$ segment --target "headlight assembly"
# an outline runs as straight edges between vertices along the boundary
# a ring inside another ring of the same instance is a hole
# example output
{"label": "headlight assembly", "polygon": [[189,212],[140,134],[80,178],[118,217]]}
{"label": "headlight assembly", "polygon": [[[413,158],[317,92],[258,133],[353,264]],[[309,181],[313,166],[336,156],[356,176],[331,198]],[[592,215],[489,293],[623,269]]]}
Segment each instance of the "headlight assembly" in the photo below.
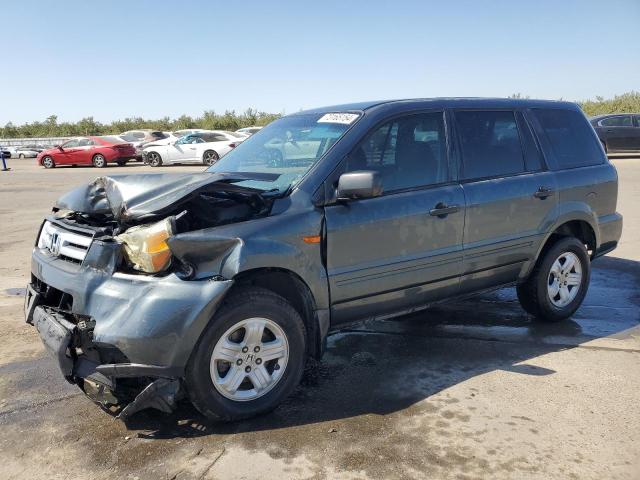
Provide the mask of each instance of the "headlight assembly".
{"label": "headlight assembly", "polygon": [[171,259],[171,252],[166,241],[169,237],[173,235],[175,230],[174,217],[170,217],[159,222],[149,225],[131,227],[125,232],[115,237],[117,241],[121,242],[124,246],[126,256],[133,266],[134,269],[148,273],[157,273],[164,270],[169,266]]}

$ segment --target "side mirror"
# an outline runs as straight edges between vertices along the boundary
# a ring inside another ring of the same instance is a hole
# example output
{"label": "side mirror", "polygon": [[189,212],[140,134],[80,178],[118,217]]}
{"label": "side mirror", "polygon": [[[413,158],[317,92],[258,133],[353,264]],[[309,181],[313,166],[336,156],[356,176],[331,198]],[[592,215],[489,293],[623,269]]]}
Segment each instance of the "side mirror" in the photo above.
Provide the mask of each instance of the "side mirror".
{"label": "side mirror", "polygon": [[344,201],[376,197],[382,194],[383,188],[379,172],[375,171],[356,171],[343,174],[339,177],[337,192],[337,200]]}
{"label": "side mirror", "polygon": [[64,151],[63,147],[60,145],[56,145],[55,147],[62,152],[63,151]]}

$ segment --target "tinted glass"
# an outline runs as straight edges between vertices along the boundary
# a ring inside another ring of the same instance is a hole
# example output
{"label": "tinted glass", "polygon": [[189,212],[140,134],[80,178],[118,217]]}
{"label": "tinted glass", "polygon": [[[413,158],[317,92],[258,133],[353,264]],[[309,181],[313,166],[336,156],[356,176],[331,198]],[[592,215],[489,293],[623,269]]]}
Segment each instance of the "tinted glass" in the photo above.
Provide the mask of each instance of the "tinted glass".
{"label": "tinted glass", "polygon": [[524,148],[524,157],[526,170],[531,172],[540,171],[543,167],[543,162],[541,153],[536,143],[530,126],[521,112],[517,112],[516,116],[522,144]]}
{"label": "tinted glass", "polygon": [[613,127],[620,126],[630,127],[633,126],[632,121],[632,116],[616,116],[612,117],[606,118],[600,121],[600,125],[603,126]]}
{"label": "tinted glass", "polygon": [[449,178],[444,121],[442,112],[403,117],[387,123],[371,132],[347,159],[345,172],[363,170],[374,170],[380,172],[384,190],[392,191],[446,182]]}
{"label": "tinted glass", "polygon": [[637,115],[633,118],[635,118],[635,125],[636,127],[640,127],[640,115]]}
{"label": "tinted glass", "polygon": [[525,172],[524,157],[514,113],[510,111],[457,111],[455,116],[462,148],[464,178],[469,179],[509,175]]}
{"label": "tinted glass", "polygon": [[552,153],[556,160],[557,168],[561,169],[600,164],[604,162],[604,158],[601,152],[600,146],[589,123],[580,112],[571,110],[549,109],[535,109],[533,111],[550,144]]}

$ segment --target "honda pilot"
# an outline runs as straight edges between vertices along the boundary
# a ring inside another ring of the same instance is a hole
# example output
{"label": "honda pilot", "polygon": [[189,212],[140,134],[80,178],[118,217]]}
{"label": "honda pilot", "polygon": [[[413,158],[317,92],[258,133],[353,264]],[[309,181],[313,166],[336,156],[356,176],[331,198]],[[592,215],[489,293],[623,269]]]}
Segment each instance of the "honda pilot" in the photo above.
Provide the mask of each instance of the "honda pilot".
{"label": "honda pilot", "polygon": [[322,356],[328,332],[350,322],[399,315],[480,291],[514,285],[522,307],[536,320],[554,322],[566,319],[578,309],[588,290],[592,260],[615,249],[621,236],[622,218],[616,211],[618,177],[591,125],[577,106],[567,102],[501,99],[427,99],[361,103],[317,109],[285,116],[260,130],[202,173],[105,175],[62,196],[42,224],[33,250],[31,276],[25,304],[26,322],[34,325],[68,381],[77,385],[91,398],[124,419],[145,407],[170,412],[181,398],[187,398],[207,417],[225,421],[245,418],[274,409],[299,384],[307,358]]}

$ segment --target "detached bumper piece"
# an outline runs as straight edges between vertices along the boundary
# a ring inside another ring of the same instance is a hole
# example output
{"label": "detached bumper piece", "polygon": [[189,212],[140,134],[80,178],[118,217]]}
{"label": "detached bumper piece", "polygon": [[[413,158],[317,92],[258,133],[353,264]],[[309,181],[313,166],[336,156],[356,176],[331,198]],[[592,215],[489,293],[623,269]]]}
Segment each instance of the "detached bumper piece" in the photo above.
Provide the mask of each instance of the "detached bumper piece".
{"label": "detached bumper piece", "polygon": [[93,322],[57,308],[40,305],[40,294],[29,284],[25,304],[25,316],[28,322],[35,326],[47,351],[55,358],[63,376],[71,383],[77,384],[89,398],[120,419],[125,420],[138,411],[151,408],[170,413],[175,409],[181,392],[180,373],[174,369],[160,366],[125,363],[101,363],[99,350],[91,341]]}

